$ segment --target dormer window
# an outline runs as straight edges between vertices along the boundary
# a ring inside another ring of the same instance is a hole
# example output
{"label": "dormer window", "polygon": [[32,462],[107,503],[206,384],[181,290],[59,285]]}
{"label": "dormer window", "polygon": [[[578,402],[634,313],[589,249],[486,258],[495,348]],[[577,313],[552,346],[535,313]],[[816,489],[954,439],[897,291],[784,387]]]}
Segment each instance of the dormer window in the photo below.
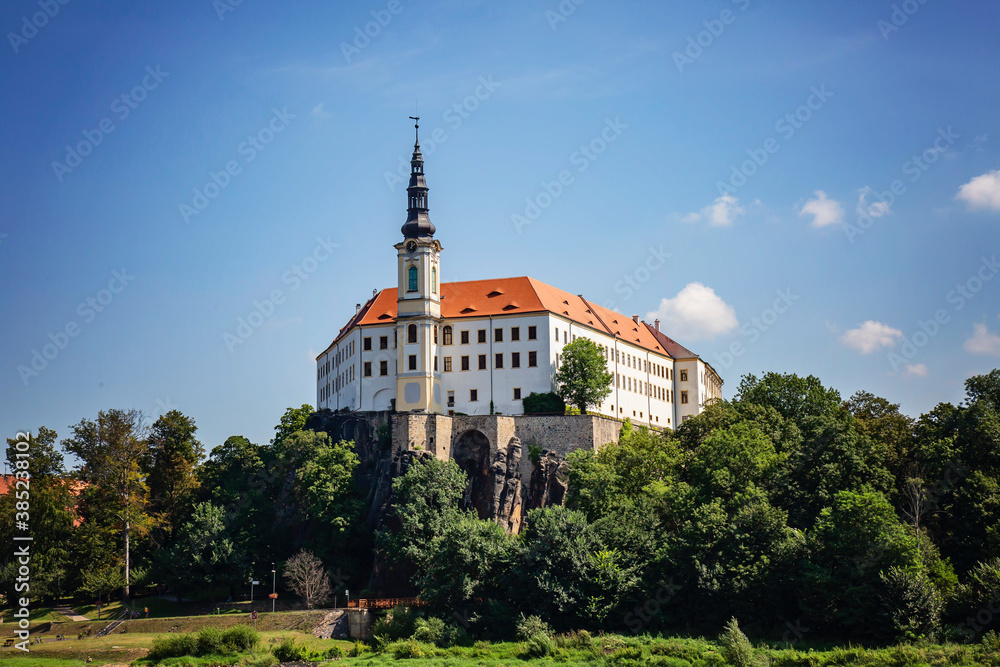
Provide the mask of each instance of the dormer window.
{"label": "dormer window", "polygon": [[410,266],[408,269],[408,283],[407,292],[416,292],[418,289],[418,270],[416,266]]}

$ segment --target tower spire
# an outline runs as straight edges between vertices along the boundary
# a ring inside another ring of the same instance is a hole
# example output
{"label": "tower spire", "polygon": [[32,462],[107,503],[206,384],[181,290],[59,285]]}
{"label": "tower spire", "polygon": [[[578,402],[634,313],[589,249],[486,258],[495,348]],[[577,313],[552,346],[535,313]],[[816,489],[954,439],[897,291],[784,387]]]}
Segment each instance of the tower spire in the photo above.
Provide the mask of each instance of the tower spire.
{"label": "tower spire", "polygon": [[401,229],[402,235],[406,238],[433,237],[435,231],[435,227],[428,217],[428,190],[424,175],[424,165],[419,143],[419,116],[409,117],[415,121],[415,142],[414,149],[411,159],[411,173],[407,189],[408,199],[407,218]]}

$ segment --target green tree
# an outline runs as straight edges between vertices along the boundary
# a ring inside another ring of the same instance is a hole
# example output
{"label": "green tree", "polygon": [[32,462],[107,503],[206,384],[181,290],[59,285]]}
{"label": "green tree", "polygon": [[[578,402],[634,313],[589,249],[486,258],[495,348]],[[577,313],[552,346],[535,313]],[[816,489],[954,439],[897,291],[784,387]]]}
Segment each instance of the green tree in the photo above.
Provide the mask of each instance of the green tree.
{"label": "green tree", "polygon": [[607,369],[606,359],[601,348],[585,337],[581,337],[563,347],[561,361],[554,378],[558,394],[567,404],[575,406],[585,415],[589,406],[600,404],[611,392],[611,387],[614,377]]}
{"label": "green tree", "polygon": [[279,424],[275,426],[275,435],[270,444],[273,449],[279,453],[283,450],[285,440],[293,434],[305,429],[306,423],[308,419],[314,412],[313,407],[307,404],[304,404],[298,408],[287,408],[280,420]]}
{"label": "green tree", "polygon": [[97,421],[82,420],[72,428],[73,436],[63,441],[64,448],[79,457],[81,464],[76,472],[82,481],[96,485],[104,496],[101,510],[113,516],[121,526],[123,547],[124,575],[123,598],[129,598],[130,572],[130,555],[133,532],[143,533],[149,526],[150,518],[146,512],[147,490],[141,465],[147,451],[145,418],[142,412],[136,409],[126,410],[99,411]]}
{"label": "green tree", "polygon": [[360,508],[353,491],[353,474],[359,463],[352,441],[332,442],[325,432],[299,431],[288,436],[285,441],[286,452],[294,455],[294,465],[296,469],[296,488],[304,515],[342,533]]}
{"label": "green tree", "polygon": [[209,587],[214,602],[214,587],[226,583],[230,583],[239,571],[242,560],[236,550],[226,528],[223,509],[206,502],[197,504],[189,520],[179,529],[177,539],[166,559],[170,567],[172,583],[180,590]]}
{"label": "green tree", "polygon": [[532,392],[527,396],[523,398],[522,405],[524,414],[550,413],[565,414],[565,403],[559,395],[553,392],[548,392],[542,393]]}
{"label": "green tree", "polygon": [[169,539],[187,514],[194,500],[198,485],[195,469],[204,454],[203,446],[195,437],[197,427],[192,419],[173,409],[158,418],[151,428],[148,441],[149,451],[146,463],[146,479],[149,491],[148,512],[154,517]]}

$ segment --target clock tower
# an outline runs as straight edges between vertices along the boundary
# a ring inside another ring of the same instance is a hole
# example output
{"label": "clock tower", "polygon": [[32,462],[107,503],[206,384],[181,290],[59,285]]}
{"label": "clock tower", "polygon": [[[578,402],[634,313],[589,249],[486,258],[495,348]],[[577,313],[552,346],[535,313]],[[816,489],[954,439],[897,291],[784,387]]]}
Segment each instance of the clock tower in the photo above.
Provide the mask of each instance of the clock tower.
{"label": "clock tower", "polygon": [[416,139],[411,161],[411,173],[407,190],[408,201],[407,218],[401,229],[403,240],[396,244],[398,269],[398,290],[396,332],[397,350],[396,411],[403,412],[443,413],[442,404],[441,375],[438,366],[438,346],[441,333],[440,282],[440,254],[442,247],[439,241],[433,238],[435,227],[428,217],[428,190],[425,179],[423,158],[420,151],[418,117],[410,117],[415,120]]}

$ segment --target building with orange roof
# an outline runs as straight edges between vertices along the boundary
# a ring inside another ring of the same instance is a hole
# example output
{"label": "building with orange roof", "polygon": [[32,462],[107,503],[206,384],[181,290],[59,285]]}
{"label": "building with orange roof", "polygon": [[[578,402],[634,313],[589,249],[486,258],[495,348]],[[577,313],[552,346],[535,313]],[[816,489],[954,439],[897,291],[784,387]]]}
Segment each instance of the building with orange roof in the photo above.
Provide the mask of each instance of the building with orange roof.
{"label": "building with orange roof", "polygon": [[590,338],[601,348],[614,379],[610,396],[591,412],[660,428],[671,428],[700,411],[708,401],[721,397],[722,380],[710,364],[660,331],[658,321],[651,326],[635,317],[628,317],[527,276],[458,282],[441,282],[441,244],[434,236],[436,229],[430,220],[423,160],[417,138],[411,161],[407,219],[401,229],[403,240],[396,244],[398,273],[397,286],[377,291],[362,305],[317,358],[317,404],[320,409],[448,415],[523,414],[522,399],[531,393],[554,391],[553,376],[560,363],[563,346],[580,337]]}

